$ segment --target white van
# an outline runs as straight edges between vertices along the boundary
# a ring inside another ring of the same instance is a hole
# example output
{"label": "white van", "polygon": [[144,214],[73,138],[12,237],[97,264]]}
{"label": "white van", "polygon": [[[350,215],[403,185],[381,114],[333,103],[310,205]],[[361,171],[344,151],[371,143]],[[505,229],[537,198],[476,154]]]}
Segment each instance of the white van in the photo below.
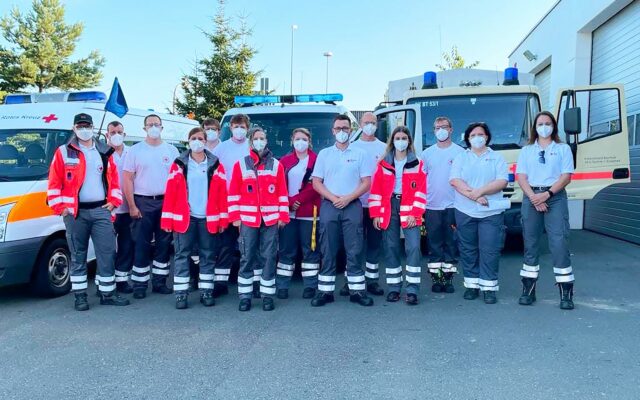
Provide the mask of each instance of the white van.
{"label": "white van", "polygon": [[[5,98],[5,103],[13,103],[0,105],[0,287],[18,284],[30,283],[34,293],[44,296],[55,296],[65,294],[70,290],[69,273],[70,258],[62,218],[53,214],[46,203],[47,180],[49,168],[55,149],[67,142],[72,134],[73,118],[78,112],[92,115],[96,134],[104,117],[102,133],[106,131],[107,123],[117,120],[124,124],[126,134],[126,142],[130,144],[144,139],[143,120],[146,115],[154,113],[163,119],[163,139],[181,148],[186,140],[188,131],[199,123],[183,117],[152,112],[148,110],[132,109],[121,119],[104,110],[106,96],[100,92],[75,92],[73,93],[48,94],[39,98],[35,95],[15,95]],[[93,245],[89,246],[89,261],[94,259]]]}

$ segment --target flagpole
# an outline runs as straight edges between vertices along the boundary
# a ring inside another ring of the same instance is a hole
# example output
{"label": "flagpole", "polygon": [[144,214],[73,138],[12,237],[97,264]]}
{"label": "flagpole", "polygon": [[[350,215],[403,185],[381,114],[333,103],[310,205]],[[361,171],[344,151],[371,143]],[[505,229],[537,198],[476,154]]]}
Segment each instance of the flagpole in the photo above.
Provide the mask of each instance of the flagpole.
{"label": "flagpole", "polygon": [[103,126],[103,124],[105,120],[107,111],[105,109],[100,125],[98,135],[99,137],[101,134],[101,130]]}

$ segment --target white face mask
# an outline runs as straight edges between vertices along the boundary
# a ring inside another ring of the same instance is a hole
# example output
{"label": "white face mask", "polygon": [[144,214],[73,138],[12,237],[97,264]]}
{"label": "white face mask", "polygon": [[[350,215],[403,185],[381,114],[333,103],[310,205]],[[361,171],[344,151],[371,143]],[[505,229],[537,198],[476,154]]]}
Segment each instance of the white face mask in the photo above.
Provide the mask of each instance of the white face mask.
{"label": "white face mask", "polygon": [[535,128],[537,132],[540,137],[545,138],[549,137],[552,133],[553,129],[551,125],[539,125]]}
{"label": "white face mask", "polygon": [[254,139],[252,142],[253,147],[256,151],[261,152],[266,146],[266,140],[262,139]]}
{"label": "white face mask", "polygon": [[364,133],[368,136],[372,136],[375,134],[377,127],[377,126],[372,123],[366,123],[362,129],[363,133]]}
{"label": "white face mask", "polygon": [[232,129],[232,133],[233,137],[237,140],[241,140],[245,138],[246,138],[247,130],[243,128],[237,127]]}
{"label": "white face mask", "polygon": [[195,139],[189,141],[189,147],[193,152],[198,153],[204,151],[204,148],[205,146],[203,142],[199,140]]}
{"label": "white face mask", "polygon": [[485,137],[483,136],[474,136],[469,139],[469,141],[472,147],[476,149],[480,149],[481,148],[485,145],[486,141]]}
{"label": "white face mask", "polygon": [[218,140],[219,136],[219,134],[217,130],[212,129],[208,129],[206,132],[208,142],[209,141],[214,141]]}
{"label": "white face mask", "polygon": [[117,147],[123,144],[124,135],[117,133],[112,135],[111,136],[109,140],[112,145],[116,147]]}
{"label": "white face mask", "polygon": [[92,128],[76,128],[75,131],[76,134],[79,139],[85,141],[90,140],[93,136],[93,132]]}
{"label": "white face mask", "polygon": [[442,141],[440,142],[447,140],[449,136],[449,132],[445,129],[443,128],[439,128],[435,133],[435,135],[438,141]]}
{"label": "white face mask", "polygon": [[395,140],[394,141],[394,146],[397,151],[405,151],[408,147],[408,140],[397,139]]}
{"label": "white face mask", "polygon": [[156,139],[160,137],[162,131],[160,127],[153,126],[149,128],[148,127],[147,133],[150,138]]}
{"label": "white face mask", "polygon": [[296,139],[293,144],[294,148],[299,152],[303,152],[307,150],[309,146],[309,142],[303,139]]}
{"label": "white face mask", "polygon": [[341,130],[335,136],[336,140],[340,143],[344,143],[348,141],[349,139],[349,133]]}

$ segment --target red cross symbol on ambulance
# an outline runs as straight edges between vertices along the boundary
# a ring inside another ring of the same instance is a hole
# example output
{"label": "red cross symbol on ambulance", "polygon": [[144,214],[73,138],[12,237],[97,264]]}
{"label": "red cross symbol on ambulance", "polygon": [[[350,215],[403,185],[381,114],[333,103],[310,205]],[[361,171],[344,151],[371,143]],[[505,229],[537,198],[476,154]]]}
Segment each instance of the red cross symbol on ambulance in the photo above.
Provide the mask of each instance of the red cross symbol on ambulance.
{"label": "red cross symbol on ambulance", "polygon": [[58,119],[55,114],[51,114],[47,116],[43,116],[42,119],[43,119],[45,123],[51,123],[49,122],[54,121],[58,120]]}

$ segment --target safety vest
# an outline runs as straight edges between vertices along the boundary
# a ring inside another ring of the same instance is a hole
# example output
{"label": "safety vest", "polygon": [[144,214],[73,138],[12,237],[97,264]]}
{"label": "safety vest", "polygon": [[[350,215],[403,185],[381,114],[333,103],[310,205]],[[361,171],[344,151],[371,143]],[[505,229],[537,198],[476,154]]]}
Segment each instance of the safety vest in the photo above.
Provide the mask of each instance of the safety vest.
{"label": "safety vest", "polygon": [[259,227],[263,221],[266,226],[274,225],[279,221],[289,223],[288,194],[283,166],[274,158],[269,150],[265,149],[262,159],[253,151],[234,165],[228,195],[229,220],[233,222],[239,220],[244,224],[250,227]]}
{"label": "safety vest", "polygon": [[[185,233],[189,227],[190,219],[190,209],[188,199],[188,190],[187,179],[190,151],[186,150],[178,157],[171,166],[164,196],[161,218],[161,228],[170,230],[180,233]],[[209,186],[206,208],[206,218],[207,230],[213,234],[218,233],[220,227],[226,228],[228,223],[226,179],[224,167],[214,155],[205,149],[207,160],[207,175]]]}
{"label": "safety vest", "polygon": [[[84,155],[80,149],[77,138],[73,137],[69,143],[59,146],[55,152],[49,172],[47,196],[47,204],[57,215],[62,214],[65,208],[75,217],[78,211],[78,195],[84,182],[86,169],[86,161]],[[112,156],[114,149],[103,143],[94,140],[94,144],[102,159],[102,180],[107,202],[111,203],[115,207],[120,206],[123,198],[119,183],[117,167]]]}
{"label": "safety vest", "polygon": [[[414,217],[418,226],[422,223],[422,218],[426,208],[426,174],[423,169],[423,162],[417,158],[413,152],[408,152],[402,175],[402,192],[399,211],[401,226],[406,229],[408,222],[408,217]],[[371,218],[380,218],[380,225],[382,229],[387,229],[390,223],[391,211],[391,199],[395,185],[395,168],[393,164],[394,153],[389,153],[379,162],[373,178],[369,200],[369,212]]]}

